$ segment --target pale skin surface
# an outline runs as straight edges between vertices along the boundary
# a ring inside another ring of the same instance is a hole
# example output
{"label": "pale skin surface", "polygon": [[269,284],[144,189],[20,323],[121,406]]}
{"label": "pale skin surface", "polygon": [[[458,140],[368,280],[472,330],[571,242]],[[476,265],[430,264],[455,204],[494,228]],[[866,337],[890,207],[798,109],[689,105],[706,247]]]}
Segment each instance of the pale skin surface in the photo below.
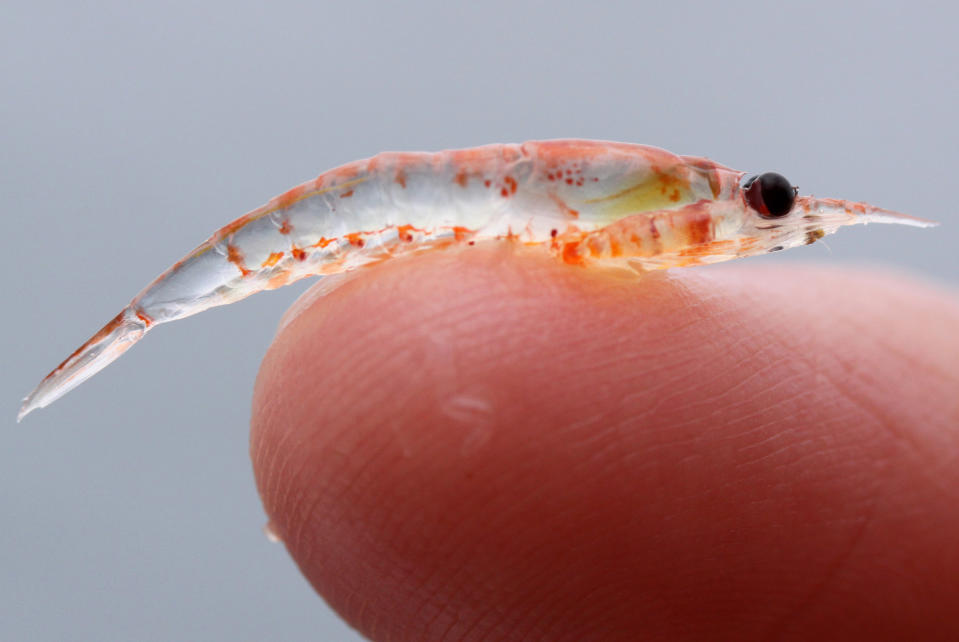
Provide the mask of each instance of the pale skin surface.
{"label": "pale skin surface", "polygon": [[612,277],[499,245],[425,254],[370,268],[287,319],[263,363],[254,394],[251,447],[254,468],[267,513],[311,585],[353,626],[376,640],[958,639],[959,629],[959,304],[957,294],[889,273],[828,267],[773,267],[744,262],[729,269],[674,270],[638,280]]}

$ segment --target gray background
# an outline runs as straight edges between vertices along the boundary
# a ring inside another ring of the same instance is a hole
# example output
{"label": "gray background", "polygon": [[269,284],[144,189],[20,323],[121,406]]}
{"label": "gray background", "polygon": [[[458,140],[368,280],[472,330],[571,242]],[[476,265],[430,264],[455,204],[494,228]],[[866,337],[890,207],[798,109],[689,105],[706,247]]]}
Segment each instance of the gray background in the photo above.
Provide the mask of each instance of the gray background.
{"label": "gray background", "polygon": [[2,210],[3,367],[0,387],[0,640],[172,640],[357,639],[313,593],[279,545],[268,543],[248,461],[247,429],[253,377],[282,312],[305,286],[301,284],[164,327],[85,386],[17,426],[13,420],[20,398],[49,370],[112,316],[147,282],[220,226],[285,189],[337,164],[389,149],[435,149],[538,138],[585,137],[649,143],[749,170],[779,170],[808,192],[859,199],[939,220],[938,230],[874,226],[846,230],[817,246],[753,260],[888,264],[954,285],[959,279],[956,191],[957,15],[932,5],[828,2],[782,7],[774,3],[608,3],[597,9],[584,2],[395,3],[97,2],[6,2],[0,8],[0,203]]}

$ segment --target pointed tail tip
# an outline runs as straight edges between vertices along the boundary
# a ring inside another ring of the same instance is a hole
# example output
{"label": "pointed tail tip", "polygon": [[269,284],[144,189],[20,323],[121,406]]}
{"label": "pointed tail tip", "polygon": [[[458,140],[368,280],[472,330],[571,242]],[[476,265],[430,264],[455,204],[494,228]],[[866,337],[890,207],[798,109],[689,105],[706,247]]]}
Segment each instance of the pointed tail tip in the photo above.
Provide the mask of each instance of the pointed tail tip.
{"label": "pointed tail tip", "polygon": [[24,399],[20,407],[16,417],[16,421],[18,424],[31,412],[35,409],[30,403],[30,396]]}
{"label": "pointed tail tip", "polygon": [[23,401],[17,415],[17,424],[33,410],[45,407],[59,398],[98,372],[115,360],[140,339],[149,328],[148,324],[128,306],[55,369],[46,376],[40,383]]}

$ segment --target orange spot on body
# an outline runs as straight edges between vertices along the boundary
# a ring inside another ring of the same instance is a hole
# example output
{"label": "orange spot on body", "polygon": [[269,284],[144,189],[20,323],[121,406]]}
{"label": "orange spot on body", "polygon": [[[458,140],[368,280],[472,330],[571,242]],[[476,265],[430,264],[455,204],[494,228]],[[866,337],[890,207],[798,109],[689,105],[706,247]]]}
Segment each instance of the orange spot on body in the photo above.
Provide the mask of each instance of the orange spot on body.
{"label": "orange spot on body", "polygon": [[149,316],[142,310],[138,309],[136,312],[136,316],[148,327],[153,324],[154,320]]}
{"label": "orange spot on body", "polygon": [[575,265],[582,265],[584,260],[579,241],[572,241],[563,245],[562,252],[562,259],[565,263]]}
{"label": "orange spot on body", "polygon": [[515,194],[518,188],[517,180],[511,176],[504,176],[504,182],[509,190],[511,194]]}
{"label": "orange spot on body", "polygon": [[454,234],[454,237],[457,242],[461,242],[467,239],[473,235],[474,231],[468,228],[459,226],[454,226],[452,230]]}
{"label": "orange spot on body", "polygon": [[413,238],[412,232],[416,230],[412,225],[402,225],[397,227],[397,235],[399,239],[405,242],[412,242],[414,237]]}
{"label": "orange spot on body", "polygon": [[612,257],[619,257],[623,255],[622,247],[616,239],[609,235],[608,240],[610,253]]}
{"label": "orange spot on body", "polygon": [[351,233],[344,236],[349,241],[350,245],[360,248],[364,247],[365,241],[362,237],[360,233]]}
{"label": "orange spot on body", "polygon": [[249,276],[251,272],[244,264],[244,257],[238,248],[232,244],[228,244],[227,249],[227,260],[237,267],[243,277]]}
{"label": "orange spot on body", "polygon": [[673,202],[678,202],[680,198],[680,194],[679,190],[674,188],[672,192],[671,192],[669,196],[669,200]]}
{"label": "orange spot on body", "polygon": [[488,188],[491,186],[491,181],[487,179],[488,180],[484,180],[484,186]]}
{"label": "orange spot on body", "polygon": [[502,187],[500,191],[501,196],[505,198],[509,196],[509,192],[506,187]]}
{"label": "orange spot on body", "polygon": [[705,210],[689,217],[686,221],[686,234],[689,244],[694,245],[698,245],[708,243],[713,240],[714,231],[713,233],[712,217]]}
{"label": "orange spot on body", "polygon": [[292,231],[292,227],[289,220],[284,220],[282,224],[279,229],[280,234],[289,235]]}
{"label": "orange spot on body", "polygon": [[260,266],[264,268],[273,266],[284,256],[284,252],[272,252],[263,262]]}
{"label": "orange spot on body", "polygon": [[340,194],[340,198],[348,198],[354,195],[354,191],[351,187],[350,189]]}
{"label": "orange spot on body", "polygon": [[324,248],[337,240],[334,238],[330,239],[324,238],[326,237],[321,237],[318,241],[313,244],[312,247]]}
{"label": "orange spot on body", "polygon": [[399,169],[396,173],[394,180],[394,182],[398,184],[405,189],[407,185],[407,177],[406,173],[403,169]]}
{"label": "orange spot on body", "polygon": [[294,246],[291,249],[291,254],[296,260],[301,261],[305,261],[307,257],[307,253],[304,249]]}
{"label": "orange spot on body", "polygon": [[[677,187],[679,185],[683,185],[684,187],[689,184],[672,173],[664,172],[656,168],[653,168],[657,175],[660,185],[659,194],[666,195],[668,191],[672,190],[676,192],[677,196],[675,200],[679,201],[679,191]],[[668,197],[673,200],[671,195]]]}
{"label": "orange spot on body", "polygon": [[465,170],[461,170],[454,176],[454,181],[462,187],[464,188],[467,187],[468,181],[468,176]]}

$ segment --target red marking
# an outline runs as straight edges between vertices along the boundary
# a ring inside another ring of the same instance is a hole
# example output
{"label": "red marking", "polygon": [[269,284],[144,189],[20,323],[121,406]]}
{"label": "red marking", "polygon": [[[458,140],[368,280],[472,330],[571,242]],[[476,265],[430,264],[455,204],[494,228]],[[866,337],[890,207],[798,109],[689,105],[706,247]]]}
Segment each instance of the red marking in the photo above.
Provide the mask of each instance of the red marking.
{"label": "red marking", "polygon": [[689,168],[679,161],[678,157],[674,157],[675,160],[669,164],[663,169],[657,166],[653,166],[652,170],[657,176],[660,185],[659,192],[674,202],[678,202],[681,197],[681,189],[685,189],[689,187]]}
{"label": "red marking", "polygon": [[550,173],[547,173],[547,179],[551,181],[553,181],[557,178],[555,176],[552,172],[548,172]]}
{"label": "red marking", "polygon": [[344,236],[349,242],[352,246],[361,248],[364,247],[365,243],[364,239],[361,237],[361,233],[351,233]]}
{"label": "red marking", "polygon": [[260,266],[264,268],[273,266],[284,256],[284,252],[273,252],[266,258]]}
{"label": "red marking", "polygon": [[557,229],[552,229],[550,233],[550,235],[552,238],[556,238],[558,231]]}
{"label": "red marking", "polygon": [[656,225],[655,219],[651,217],[649,220],[649,229],[651,238],[657,241],[660,239],[661,235]]}
{"label": "red marking", "polygon": [[251,274],[252,272],[244,266],[244,259],[242,254],[237,247],[231,244],[227,244],[227,260],[235,265],[240,271],[242,276],[245,277]]}
{"label": "red marking", "polygon": [[484,186],[488,188],[491,186],[491,181],[489,180],[485,180],[484,182]]}
{"label": "red marking", "polygon": [[468,183],[468,176],[465,170],[461,170],[455,175],[454,180],[455,182],[460,185],[460,187],[466,188]]}
{"label": "red marking", "polygon": [[291,249],[291,254],[296,260],[301,261],[305,261],[307,257],[307,252],[299,247],[293,246]]}
{"label": "red marking", "polygon": [[713,240],[713,233],[712,218],[704,208],[701,212],[697,212],[686,219],[686,233],[688,240],[691,245],[697,245],[707,243]]}
{"label": "red marking", "polygon": [[502,187],[500,193],[503,198],[504,196],[504,198],[509,196],[509,192],[506,187]]}
{"label": "red marking", "polygon": [[407,177],[405,172],[403,169],[399,169],[396,173],[394,180],[395,182],[405,189],[407,185],[406,180],[407,182]]}
{"label": "red marking", "polygon": [[609,248],[610,256],[615,257],[623,256],[623,249],[621,243],[622,238],[616,238],[620,235],[610,234],[603,235],[604,236]]}
{"label": "red marking", "polygon": [[154,323],[153,319],[144,312],[139,309],[136,312],[136,316],[148,327]]}
{"label": "red marking", "polygon": [[454,234],[454,237],[457,242],[461,242],[465,240],[474,234],[474,231],[469,229],[465,227],[458,226],[454,226],[452,230]]}
{"label": "red marking", "polygon": [[314,247],[324,248],[337,240],[335,238],[329,239],[322,237],[316,242],[311,246]]}
{"label": "red marking", "polygon": [[509,189],[511,194],[515,194],[518,188],[517,181],[511,176],[504,176],[504,181]]}
{"label": "red marking", "polygon": [[340,198],[346,198],[350,197],[354,194],[354,190],[352,188],[340,194]]}
{"label": "red marking", "polygon": [[406,242],[413,242],[413,237],[412,232],[416,229],[411,225],[402,225],[397,227],[397,234],[400,239]]}
{"label": "red marking", "polygon": [[565,263],[569,264],[580,265],[584,263],[584,258],[581,251],[580,243],[577,241],[565,243],[562,250],[562,258]]}
{"label": "red marking", "polygon": [[472,246],[475,245],[475,241],[469,241],[468,245]]}
{"label": "red marking", "polygon": [[565,181],[567,185],[572,185],[574,182],[575,181],[571,178],[566,178]]}
{"label": "red marking", "polygon": [[292,231],[292,227],[288,220],[284,220],[279,230],[280,233],[286,235],[290,234]]}

